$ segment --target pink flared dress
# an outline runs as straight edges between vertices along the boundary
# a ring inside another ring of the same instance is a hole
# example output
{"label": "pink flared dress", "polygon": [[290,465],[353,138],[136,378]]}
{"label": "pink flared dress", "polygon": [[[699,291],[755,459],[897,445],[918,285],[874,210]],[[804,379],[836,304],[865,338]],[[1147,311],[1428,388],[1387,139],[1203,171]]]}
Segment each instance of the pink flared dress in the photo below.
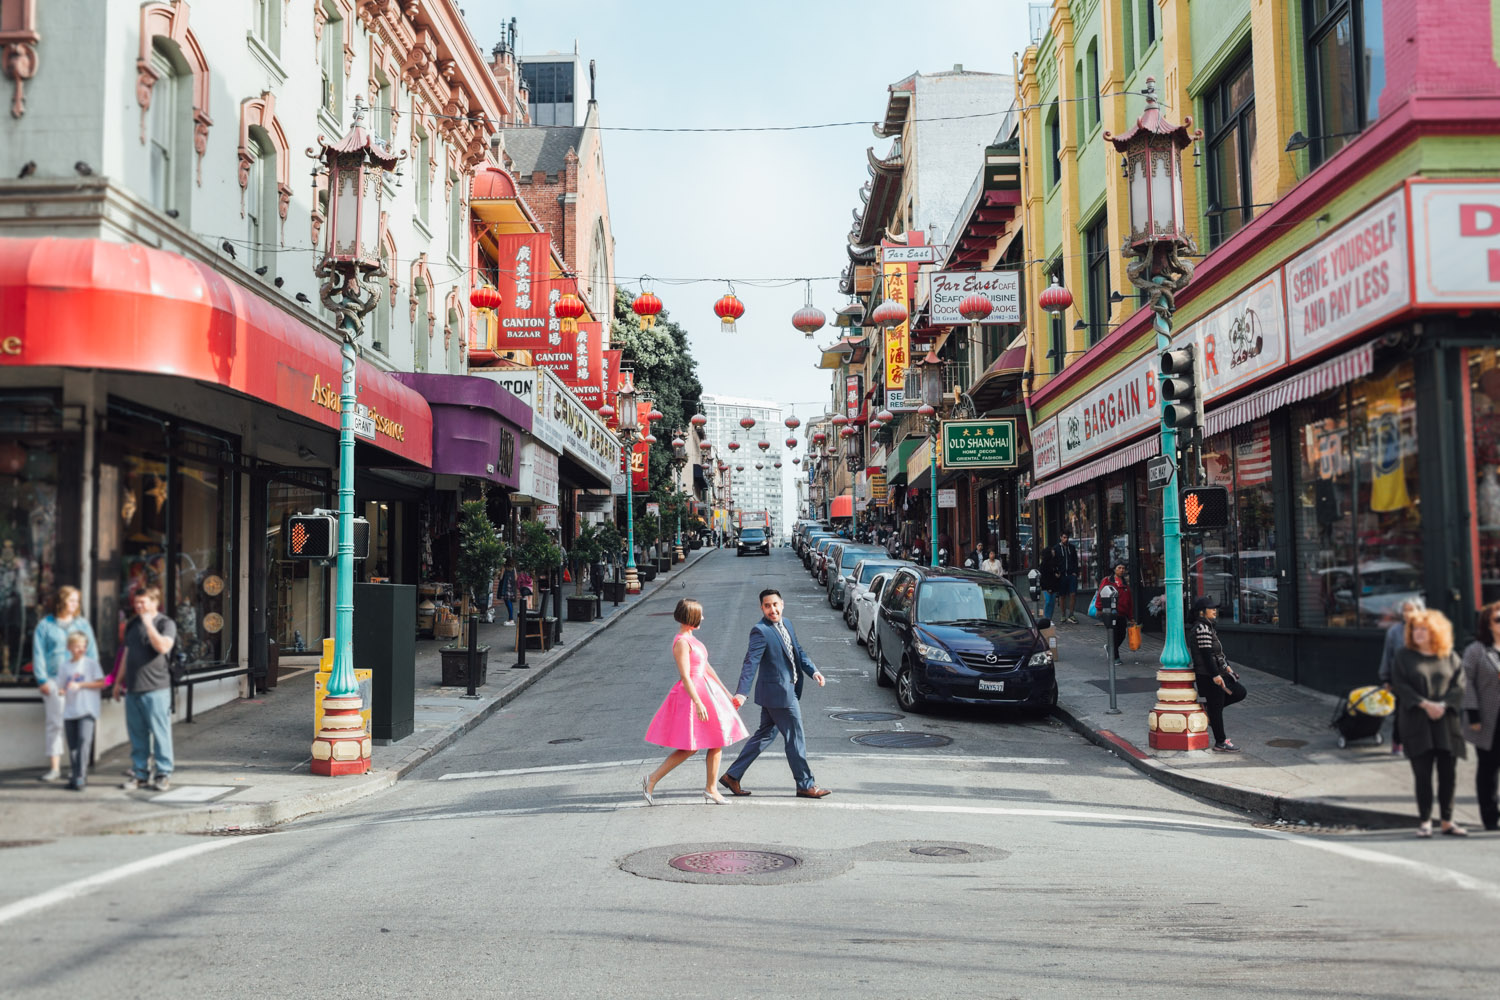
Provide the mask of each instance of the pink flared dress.
{"label": "pink flared dress", "polygon": [[649,725],[645,735],[646,742],[677,750],[692,750],[722,748],[746,738],[749,734],[724,687],[706,674],[707,656],[704,644],[689,634],[679,633],[674,640],[673,649],[679,641],[688,643],[690,660],[689,676],[707,710],[708,719],[699,719],[689,694],[681,679],[672,687]]}

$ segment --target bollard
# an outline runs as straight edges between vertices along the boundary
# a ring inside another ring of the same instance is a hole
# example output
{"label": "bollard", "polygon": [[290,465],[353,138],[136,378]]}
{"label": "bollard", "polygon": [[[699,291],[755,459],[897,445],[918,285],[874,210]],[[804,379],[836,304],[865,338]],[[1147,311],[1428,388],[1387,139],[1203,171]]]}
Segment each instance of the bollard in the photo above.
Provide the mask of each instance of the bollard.
{"label": "bollard", "polygon": [[479,618],[477,611],[471,611],[468,623],[468,642],[466,668],[467,688],[467,697],[477,697],[476,686],[478,671],[478,658],[477,629]]}
{"label": "bollard", "polygon": [[518,661],[512,665],[512,669],[524,669],[530,667],[526,661],[527,644],[526,629],[527,601],[526,595],[520,593],[519,608],[519,613],[517,617],[517,629]]}
{"label": "bollard", "polygon": [[1105,623],[1106,632],[1104,640],[1104,646],[1109,672],[1109,708],[1105,714],[1122,714],[1117,705],[1115,661],[1112,648],[1112,641],[1118,614],[1118,591],[1112,587],[1101,588],[1099,595],[1108,602],[1107,606],[1100,606],[1098,610],[1100,619]]}

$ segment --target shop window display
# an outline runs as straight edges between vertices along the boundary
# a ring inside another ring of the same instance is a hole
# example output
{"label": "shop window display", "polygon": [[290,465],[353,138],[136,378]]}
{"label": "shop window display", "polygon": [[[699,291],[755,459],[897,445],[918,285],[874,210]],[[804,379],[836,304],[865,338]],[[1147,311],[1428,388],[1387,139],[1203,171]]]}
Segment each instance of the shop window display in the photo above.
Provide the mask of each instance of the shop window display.
{"label": "shop window display", "polygon": [[1500,600],[1500,349],[1471,349],[1468,354],[1469,407],[1473,431],[1469,438],[1474,444],[1475,514],[1478,524],[1478,552],[1479,604]]}
{"label": "shop window display", "polygon": [[1300,576],[1299,625],[1376,628],[1392,622],[1396,608],[1408,597],[1422,595],[1423,574],[1417,460],[1416,409],[1411,362],[1404,362],[1374,376],[1336,390],[1296,410],[1293,425],[1297,429],[1297,470],[1294,501],[1298,571]]}
{"label": "shop window display", "polygon": [[54,400],[47,396],[7,395],[0,397],[0,432],[5,436],[0,444],[0,686],[31,686],[31,635],[40,616],[48,609],[60,582],[53,578],[58,559],[59,447],[48,436],[61,429],[62,417]]}
{"label": "shop window display", "polygon": [[1100,580],[1104,572],[1099,565],[1099,527],[1098,504],[1094,484],[1090,483],[1079,492],[1064,494],[1061,523],[1047,543],[1055,544],[1058,535],[1065,530],[1071,533],[1071,539],[1079,554],[1079,604],[1081,609],[1092,596],[1092,585]]}
{"label": "shop window display", "polygon": [[1139,579],[1137,606],[1144,614],[1143,623],[1159,629],[1164,621],[1163,587],[1164,565],[1164,549],[1162,537],[1162,492],[1148,488],[1144,466],[1140,466],[1133,477],[1136,497],[1135,568]]}

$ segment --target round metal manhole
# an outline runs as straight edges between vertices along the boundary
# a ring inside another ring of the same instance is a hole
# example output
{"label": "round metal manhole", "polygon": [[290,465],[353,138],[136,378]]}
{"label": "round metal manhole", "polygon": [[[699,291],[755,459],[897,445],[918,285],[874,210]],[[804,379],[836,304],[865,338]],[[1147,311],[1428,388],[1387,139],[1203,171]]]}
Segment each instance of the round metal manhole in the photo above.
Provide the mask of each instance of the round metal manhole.
{"label": "round metal manhole", "polygon": [[861,734],[851,737],[851,741],[860,745],[891,749],[937,748],[949,745],[953,742],[951,738],[931,733],[888,731],[881,731]]}
{"label": "round metal manhole", "polygon": [[1282,748],[1297,749],[1307,746],[1307,741],[1298,739],[1284,738],[1279,738],[1266,741],[1267,746]]}
{"label": "round metal manhole", "polygon": [[830,717],[835,720],[854,722],[884,722],[897,721],[906,717],[901,714],[888,712],[870,711],[851,711],[834,713]]}
{"label": "round metal manhole", "polygon": [[969,851],[961,848],[935,845],[923,845],[910,848],[909,853],[927,857],[955,857],[967,855]]}
{"label": "round metal manhole", "polygon": [[563,738],[548,740],[549,745],[564,744],[571,743],[582,742],[584,738],[576,737],[569,737]]}
{"label": "round metal manhole", "polygon": [[762,875],[787,871],[799,864],[798,860],[791,856],[774,852],[750,850],[717,850],[680,855],[669,860],[669,865],[679,871],[715,875]]}

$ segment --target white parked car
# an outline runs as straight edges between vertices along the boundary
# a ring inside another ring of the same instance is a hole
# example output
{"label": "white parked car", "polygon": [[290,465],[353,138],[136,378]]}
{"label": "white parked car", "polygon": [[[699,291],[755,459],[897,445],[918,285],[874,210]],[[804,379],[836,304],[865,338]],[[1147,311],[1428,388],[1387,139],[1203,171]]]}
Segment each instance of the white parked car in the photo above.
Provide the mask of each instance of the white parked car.
{"label": "white parked car", "polygon": [[894,568],[876,574],[853,602],[855,614],[856,643],[864,645],[872,661],[876,655],[874,638],[876,625],[876,614],[881,596],[885,587],[896,573]]}
{"label": "white parked car", "polygon": [[856,628],[854,602],[868,587],[870,582],[877,574],[890,571],[904,565],[911,565],[908,561],[891,558],[882,554],[861,559],[848,573],[843,595],[843,617],[847,626],[852,629]]}

